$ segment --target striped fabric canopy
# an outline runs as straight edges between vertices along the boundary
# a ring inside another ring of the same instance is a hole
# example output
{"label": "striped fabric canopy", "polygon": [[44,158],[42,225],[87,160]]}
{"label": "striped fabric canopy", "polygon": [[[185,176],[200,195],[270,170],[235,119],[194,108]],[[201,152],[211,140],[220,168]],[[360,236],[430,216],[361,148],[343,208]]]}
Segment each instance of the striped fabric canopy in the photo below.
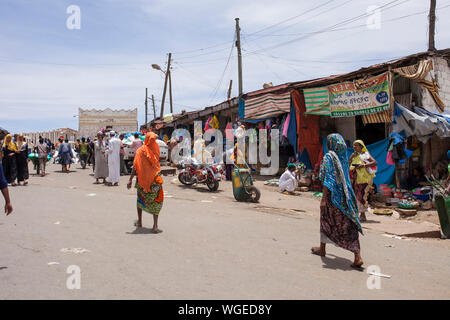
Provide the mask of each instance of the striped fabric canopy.
{"label": "striped fabric canopy", "polygon": [[255,98],[251,98],[245,101],[245,119],[247,120],[264,119],[273,117],[283,113],[290,113],[290,92],[286,92],[281,94],[277,94],[269,93]]}
{"label": "striped fabric canopy", "polygon": [[303,89],[304,96],[306,108],[306,114],[323,115],[330,116],[329,96],[328,87],[316,87],[318,88]]}

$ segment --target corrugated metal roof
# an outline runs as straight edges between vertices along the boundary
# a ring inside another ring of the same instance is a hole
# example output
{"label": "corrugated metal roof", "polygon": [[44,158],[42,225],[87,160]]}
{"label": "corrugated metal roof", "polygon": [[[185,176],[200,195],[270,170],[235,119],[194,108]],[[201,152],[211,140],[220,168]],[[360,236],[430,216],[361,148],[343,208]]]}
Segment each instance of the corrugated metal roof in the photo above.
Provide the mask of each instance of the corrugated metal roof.
{"label": "corrugated metal roof", "polygon": [[291,83],[290,86],[294,88],[304,88],[327,85],[333,83],[340,81],[343,81],[365,76],[370,74],[371,75],[387,71],[389,67],[394,68],[413,64],[426,57],[439,56],[450,57],[450,48],[446,48],[448,49],[433,51],[429,51],[413,54],[402,58],[396,59],[362,68],[358,70],[347,73],[325,77],[309,80]]}

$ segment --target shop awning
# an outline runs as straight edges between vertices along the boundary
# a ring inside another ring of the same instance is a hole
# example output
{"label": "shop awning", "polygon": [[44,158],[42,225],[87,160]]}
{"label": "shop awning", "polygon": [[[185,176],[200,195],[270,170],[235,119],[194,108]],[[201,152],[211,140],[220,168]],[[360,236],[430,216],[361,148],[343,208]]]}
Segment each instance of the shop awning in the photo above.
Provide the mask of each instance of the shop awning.
{"label": "shop awning", "polygon": [[394,132],[400,132],[404,130],[407,136],[416,136],[421,143],[426,143],[430,137],[434,134],[441,138],[450,138],[450,117],[434,113],[420,107],[413,107],[412,111],[396,102],[395,104],[394,121]]}
{"label": "shop awning", "polygon": [[265,119],[274,117],[284,113],[290,113],[290,92],[288,91],[280,94],[269,93],[253,98],[245,100],[244,119],[247,120]]}

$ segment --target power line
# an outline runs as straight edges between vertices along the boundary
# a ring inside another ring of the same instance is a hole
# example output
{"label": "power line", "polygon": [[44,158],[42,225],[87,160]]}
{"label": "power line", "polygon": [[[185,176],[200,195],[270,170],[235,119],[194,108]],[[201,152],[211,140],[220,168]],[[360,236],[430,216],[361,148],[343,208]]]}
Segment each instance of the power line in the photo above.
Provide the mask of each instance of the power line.
{"label": "power line", "polygon": [[235,43],[236,37],[234,37],[233,40],[229,55],[224,69],[220,78],[212,94],[211,94],[212,96],[209,101],[211,103],[212,101],[216,96],[222,82],[227,69],[230,62],[230,60],[232,56],[233,50]]}
{"label": "power line", "polygon": [[[317,34],[323,33],[333,29],[339,26],[348,24],[370,15],[369,13],[364,13],[349,19],[340,22],[328,27],[322,29],[304,36],[284,42],[264,48],[260,50],[256,50],[247,54],[252,54],[258,52],[266,50],[270,50],[272,49],[281,47],[297,41],[302,40],[310,36]],[[411,0],[405,0],[402,2],[398,4],[396,4],[390,7],[387,7],[388,5],[393,4],[401,0],[394,0],[387,3],[380,7],[379,6],[380,11],[382,8],[389,9],[409,1]]]}
{"label": "power line", "polygon": [[[400,20],[410,17],[419,15],[430,12],[428,11],[430,10],[424,10],[426,11],[421,11],[410,14],[397,17],[381,21],[384,23],[394,22]],[[280,34],[271,34],[263,35],[260,37],[274,37],[295,36],[313,34],[317,33],[318,32],[306,32],[302,33]],[[327,32],[322,32],[320,33],[333,32],[342,31],[354,29],[363,27],[367,27],[367,24],[362,24],[354,26],[341,28],[325,31]],[[450,7],[450,4],[448,5],[437,8],[437,10],[441,10]],[[255,40],[256,39],[252,39],[251,41]]]}
{"label": "power line", "polygon": [[320,5],[313,8],[307,10],[297,15],[279,22],[275,24],[265,27],[264,28],[254,32],[247,34],[247,36],[251,36],[255,34],[260,33],[266,30],[274,27],[279,25],[297,18],[302,16],[317,9],[326,5],[336,0],[330,0]]}
{"label": "power line", "polygon": [[[347,0],[346,2],[338,4],[338,5],[328,9],[320,12],[317,14],[306,18],[301,21],[288,25],[282,28],[277,30],[277,32],[284,30],[300,23],[304,23],[304,22],[312,19],[335,9],[343,6],[350,2],[355,1],[353,0]],[[263,34],[258,37],[251,39],[247,42],[252,42],[264,37],[270,36],[272,34]]]}

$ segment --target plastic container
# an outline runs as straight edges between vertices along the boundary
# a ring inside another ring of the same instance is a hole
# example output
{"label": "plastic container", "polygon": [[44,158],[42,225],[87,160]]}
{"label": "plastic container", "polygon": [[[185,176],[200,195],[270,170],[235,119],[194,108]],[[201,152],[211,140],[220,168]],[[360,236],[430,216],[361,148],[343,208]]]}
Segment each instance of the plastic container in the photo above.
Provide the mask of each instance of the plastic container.
{"label": "plastic container", "polygon": [[385,188],[387,188],[387,184],[382,184],[378,185],[378,190],[377,190],[379,194],[383,194],[384,187]]}
{"label": "plastic container", "polygon": [[383,189],[383,193],[382,194],[386,196],[391,196],[392,194],[392,189],[388,187],[386,187]]}
{"label": "plastic container", "polygon": [[423,202],[430,200],[430,194],[413,194],[414,197],[418,200],[425,201]]}

